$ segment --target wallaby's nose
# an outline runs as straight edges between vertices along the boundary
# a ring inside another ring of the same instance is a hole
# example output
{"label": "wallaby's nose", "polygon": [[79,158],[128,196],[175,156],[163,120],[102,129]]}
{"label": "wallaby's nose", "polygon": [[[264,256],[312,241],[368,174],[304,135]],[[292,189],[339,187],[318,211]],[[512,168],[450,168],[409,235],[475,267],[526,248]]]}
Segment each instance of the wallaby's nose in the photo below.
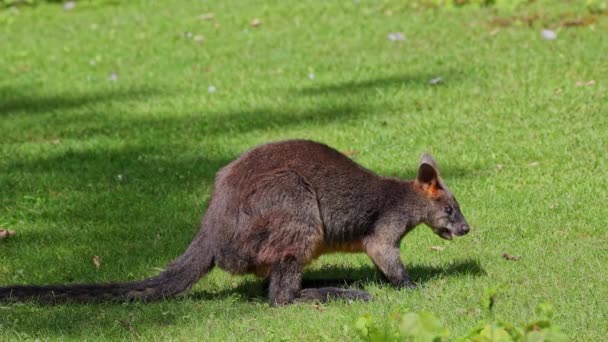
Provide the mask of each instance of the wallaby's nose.
{"label": "wallaby's nose", "polygon": [[465,235],[469,232],[470,228],[469,228],[468,224],[463,224],[460,229],[462,235]]}

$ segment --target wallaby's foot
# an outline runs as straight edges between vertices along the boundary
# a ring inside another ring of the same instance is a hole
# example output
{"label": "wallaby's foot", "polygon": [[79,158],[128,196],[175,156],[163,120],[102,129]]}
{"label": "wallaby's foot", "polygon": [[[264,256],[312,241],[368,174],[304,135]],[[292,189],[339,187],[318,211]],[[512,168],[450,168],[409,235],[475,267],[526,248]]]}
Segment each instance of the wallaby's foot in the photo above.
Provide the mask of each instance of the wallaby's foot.
{"label": "wallaby's foot", "polygon": [[400,258],[400,253],[398,247],[380,243],[373,243],[368,246],[368,254],[372,259],[384,278],[390,282],[393,286],[399,288],[414,289],[418,286],[413,282],[412,282]]}
{"label": "wallaby's foot", "polygon": [[337,299],[344,300],[367,301],[371,300],[372,296],[368,292],[360,290],[343,289],[334,287],[324,287],[322,288],[308,288],[300,290],[300,295],[297,301],[311,301],[326,302],[329,300]]}
{"label": "wallaby's foot", "polygon": [[416,289],[420,286],[410,280],[394,285],[397,287],[401,289],[405,289],[412,290]]}

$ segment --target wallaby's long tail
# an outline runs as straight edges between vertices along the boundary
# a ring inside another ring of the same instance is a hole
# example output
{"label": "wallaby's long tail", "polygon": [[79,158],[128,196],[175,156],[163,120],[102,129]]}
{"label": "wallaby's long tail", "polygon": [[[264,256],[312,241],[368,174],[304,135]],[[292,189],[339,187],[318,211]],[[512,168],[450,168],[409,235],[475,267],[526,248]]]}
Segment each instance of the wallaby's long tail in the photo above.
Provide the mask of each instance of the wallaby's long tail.
{"label": "wallaby's long tail", "polygon": [[178,294],[188,289],[198,280],[210,271],[214,265],[213,255],[203,244],[202,238],[199,233],[183,255],[170,264],[166,269],[158,275],[144,280],[120,283],[92,284],[46,285],[41,286],[33,285],[22,285],[6,287],[0,287],[0,302],[28,300],[32,299],[47,303],[66,301],[91,301],[132,300],[136,299],[147,300],[153,300]]}

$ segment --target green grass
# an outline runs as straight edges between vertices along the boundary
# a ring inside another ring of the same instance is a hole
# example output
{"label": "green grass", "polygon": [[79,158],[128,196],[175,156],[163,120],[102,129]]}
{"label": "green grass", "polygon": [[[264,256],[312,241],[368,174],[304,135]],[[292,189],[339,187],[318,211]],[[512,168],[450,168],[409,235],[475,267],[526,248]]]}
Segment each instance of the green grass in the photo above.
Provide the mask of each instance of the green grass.
{"label": "green grass", "polygon": [[[595,25],[559,29],[556,41],[542,40],[539,30],[587,13],[577,2],[541,2],[516,8],[513,12],[468,7],[451,10],[415,9],[398,1],[287,2],[279,1],[134,1],[116,5],[81,2],[69,13],[56,4],[24,9],[0,26],[0,227],[17,230],[16,237],[0,242],[0,284],[92,282],[138,279],[154,274],[183,251],[194,234],[207,204],[215,172],[247,149],[264,142],[289,138],[308,138],[322,141],[343,151],[355,150],[354,160],[381,174],[412,178],[421,152],[432,151],[474,230],[470,235],[447,243],[422,226],[403,240],[402,257],[422,289],[401,292],[377,281],[371,262],[363,255],[332,255],[321,258],[307,269],[306,278],[352,278],[376,297],[369,303],[332,302],[319,307],[307,304],[271,309],[266,303],[260,279],[233,276],[214,270],[183,298],[150,303],[39,306],[31,303],[0,306],[0,340],[31,339],[100,340],[131,339],[158,340],[356,340],[354,321],[366,312],[388,321],[394,311],[433,311],[455,337],[491,315],[478,309],[485,288],[499,287],[494,315],[519,325],[530,320],[537,304],[546,301],[555,306],[554,322],[578,341],[600,340],[608,335],[608,232],[607,228],[608,72],[608,17],[597,15]],[[530,26],[518,24],[496,28],[491,19],[536,14],[541,18]],[[386,38],[389,32],[404,32],[407,41],[393,43]],[[185,37],[185,32],[205,36],[202,45]],[[522,257],[517,262],[502,259],[502,252]],[[215,20],[201,21],[199,14],[215,12]],[[443,77],[443,85],[429,86],[432,77]],[[263,20],[257,29],[248,25],[254,17]],[[98,270],[91,261],[95,254],[102,260]],[[596,84],[577,86],[577,80]],[[113,71],[119,79],[107,80]]]}

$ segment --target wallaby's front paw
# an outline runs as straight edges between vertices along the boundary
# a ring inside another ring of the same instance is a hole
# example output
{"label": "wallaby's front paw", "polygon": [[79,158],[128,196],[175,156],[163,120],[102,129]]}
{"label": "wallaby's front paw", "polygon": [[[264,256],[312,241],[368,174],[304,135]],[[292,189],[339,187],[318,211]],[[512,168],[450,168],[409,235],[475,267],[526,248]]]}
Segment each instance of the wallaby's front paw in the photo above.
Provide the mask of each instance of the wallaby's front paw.
{"label": "wallaby's front paw", "polygon": [[417,289],[420,287],[418,284],[411,282],[409,283],[405,286],[405,287],[412,290]]}

